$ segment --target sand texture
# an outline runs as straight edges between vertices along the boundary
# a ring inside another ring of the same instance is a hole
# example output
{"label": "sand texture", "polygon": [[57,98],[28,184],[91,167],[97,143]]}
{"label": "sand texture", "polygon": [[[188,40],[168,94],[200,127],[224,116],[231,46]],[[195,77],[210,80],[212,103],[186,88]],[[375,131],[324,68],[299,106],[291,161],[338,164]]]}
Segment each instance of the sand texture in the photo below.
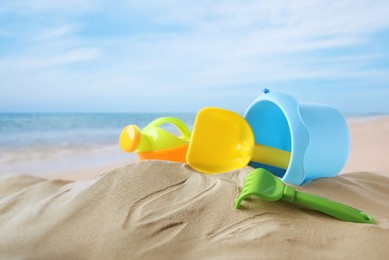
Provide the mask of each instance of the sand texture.
{"label": "sand texture", "polygon": [[0,259],[389,259],[389,172],[387,159],[388,149],[385,145],[388,141],[388,118],[351,127],[352,143],[350,159],[342,174],[334,178],[317,180],[296,189],[325,197],[362,210],[375,217],[375,224],[359,224],[341,221],[313,210],[285,202],[268,202],[255,198],[242,202],[241,210],[235,210],[233,206],[247,175],[253,169],[249,167],[219,175],[204,175],[192,170],[186,164],[157,161],[136,162],[129,165],[79,180],[48,179],[32,176],[0,175]]}
{"label": "sand texture", "polygon": [[1,177],[0,228],[0,257],[5,258],[62,259],[204,259],[217,258],[240,259],[307,257],[336,258],[359,258],[382,259],[389,255],[389,178],[372,173],[356,173],[346,174],[330,179],[319,180],[298,189],[327,197],[363,210],[376,218],[376,225],[360,224],[344,222],[317,212],[284,202],[266,202],[258,199],[242,202],[242,210],[235,210],[233,206],[246,175],[251,169],[247,168],[222,175],[204,175],[193,171],[183,164],[153,161],[132,164],[93,178],[76,182],[55,180],[48,181],[32,177]]}

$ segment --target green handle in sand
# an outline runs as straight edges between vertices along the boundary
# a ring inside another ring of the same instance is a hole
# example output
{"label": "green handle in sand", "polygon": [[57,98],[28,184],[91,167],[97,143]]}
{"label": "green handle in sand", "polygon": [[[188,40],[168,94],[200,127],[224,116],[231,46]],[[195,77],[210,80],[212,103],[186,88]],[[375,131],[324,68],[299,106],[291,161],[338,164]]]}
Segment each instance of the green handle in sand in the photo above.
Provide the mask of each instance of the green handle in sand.
{"label": "green handle in sand", "polygon": [[275,201],[282,200],[290,202],[296,202],[337,218],[345,221],[361,223],[374,223],[374,218],[364,212],[346,205],[321,197],[297,191],[293,187],[285,185],[281,180],[268,171],[262,168],[258,168],[250,173],[246,178],[243,189],[235,204],[235,208],[240,208],[241,202],[250,196],[254,195],[268,201]]}

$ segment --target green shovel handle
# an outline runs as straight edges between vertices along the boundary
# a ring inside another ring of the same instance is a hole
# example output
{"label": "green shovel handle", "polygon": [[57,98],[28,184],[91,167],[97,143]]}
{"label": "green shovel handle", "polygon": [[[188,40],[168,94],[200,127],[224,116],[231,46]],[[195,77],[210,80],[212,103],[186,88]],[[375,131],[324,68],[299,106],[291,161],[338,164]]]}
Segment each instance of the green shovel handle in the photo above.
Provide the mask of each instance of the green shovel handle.
{"label": "green shovel handle", "polygon": [[364,212],[346,205],[324,198],[310,194],[305,193],[296,191],[294,195],[294,201],[332,216],[345,221],[361,223],[374,223],[374,218],[370,215],[369,215]]}

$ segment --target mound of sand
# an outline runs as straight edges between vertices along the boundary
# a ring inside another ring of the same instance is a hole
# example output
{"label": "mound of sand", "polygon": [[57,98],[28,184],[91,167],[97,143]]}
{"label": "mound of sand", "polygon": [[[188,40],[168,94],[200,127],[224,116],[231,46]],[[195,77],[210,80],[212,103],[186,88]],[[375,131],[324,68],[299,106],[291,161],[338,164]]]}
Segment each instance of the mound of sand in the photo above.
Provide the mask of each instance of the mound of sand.
{"label": "mound of sand", "polygon": [[206,259],[215,258],[242,259],[307,257],[312,258],[356,258],[383,259],[389,255],[389,178],[372,173],[364,172],[344,174],[335,178],[318,180],[297,189],[326,197],[360,209],[374,216],[377,223],[372,225],[344,222],[312,210],[283,202],[266,202],[256,198],[243,202],[241,210],[235,210],[233,206],[246,176],[251,171],[250,167],[220,175],[206,175],[195,172],[184,164],[158,161],[142,161],[89,179],[78,181],[47,180],[29,176],[0,176],[0,258],[64,259],[173,259]]}

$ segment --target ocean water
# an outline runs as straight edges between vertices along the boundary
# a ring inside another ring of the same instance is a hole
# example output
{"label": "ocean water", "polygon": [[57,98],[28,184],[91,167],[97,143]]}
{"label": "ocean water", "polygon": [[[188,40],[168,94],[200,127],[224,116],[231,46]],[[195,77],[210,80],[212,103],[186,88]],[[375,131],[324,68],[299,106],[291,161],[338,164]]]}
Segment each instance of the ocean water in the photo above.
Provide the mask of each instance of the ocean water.
{"label": "ocean water", "polygon": [[[115,165],[129,163],[137,160],[136,155],[121,151],[118,141],[121,130],[127,125],[135,124],[142,128],[155,119],[165,116],[171,116],[181,119],[192,130],[195,114],[134,113],[130,114],[121,113],[113,114],[104,113],[78,114],[59,114],[51,113],[43,114],[25,113],[21,114],[11,113],[0,113],[0,174],[11,174],[9,173],[44,175],[52,173],[81,171],[106,165]],[[362,122],[380,118],[376,115],[366,116],[368,115],[358,116],[354,115],[346,117],[348,122]],[[178,135],[178,131],[170,125],[165,125],[164,128]]]}
{"label": "ocean water", "polygon": [[[0,174],[13,172],[24,173],[36,173],[47,171],[55,171],[59,168],[63,171],[74,169],[81,166],[87,167],[107,163],[111,163],[128,158],[134,160],[135,156],[122,152],[119,147],[118,140],[121,131],[127,124],[135,124],[142,128],[155,119],[164,116],[172,116],[180,119],[191,128],[196,114],[180,114],[134,113],[130,114],[120,113],[115,114],[101,113],[76,114],[56,113],[25,113],[21,114],[11,113],[2,113],[0,117]],[[172,132],[178,134],[173,126],[167,125],[163,127]]]}

